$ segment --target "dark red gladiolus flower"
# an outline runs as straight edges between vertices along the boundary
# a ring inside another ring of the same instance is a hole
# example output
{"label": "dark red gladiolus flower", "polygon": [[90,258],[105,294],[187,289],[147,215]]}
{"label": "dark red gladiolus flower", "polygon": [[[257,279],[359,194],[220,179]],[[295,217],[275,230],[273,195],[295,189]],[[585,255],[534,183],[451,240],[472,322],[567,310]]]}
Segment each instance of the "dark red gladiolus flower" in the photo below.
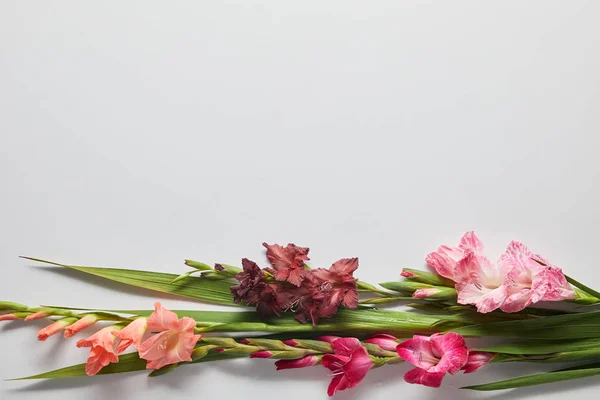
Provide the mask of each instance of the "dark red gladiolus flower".
{"label": "dark red gladiolus flower", "polygon": [[286,281],[296,286],[300,286],[308,273],[304,265],[304,261],[309,260],[308,254],[309,248],[300,247],[291,243],[284,247],[277,244],[270,245],[265,242],[263,245],[267,250],[267,257],[272,267],[265,269],[269,272],[279,281]]}
{"label": "dark red gladiolus flower", "polygon": [[279,288],[274,284],[268,284],[264,281],[263,272],[257,264],[250,260],[244,258],[242,261],[243,271],[236,275],[239,284],[231,287],[231,292],[234,298],[235,303],[243,302],[249,305],[255,305],[258,313],[262,317],[266,317],[274,314],[280,316],[280,312],[281,308],[277,300],[276,292]]}
{"label": "dark red gladiolus flower", "polygon": [[357,279],[353,277],[353,273],[358,267],[358,259],[354,258],[337,260],[329,269],[318,269],[311,271],[320,283],[313,294],[314,299],[319,303],[317,315],[322,318],[330,317],[335,314],[340,305],[349,308],[356,308],[358,304],[358,298]]}

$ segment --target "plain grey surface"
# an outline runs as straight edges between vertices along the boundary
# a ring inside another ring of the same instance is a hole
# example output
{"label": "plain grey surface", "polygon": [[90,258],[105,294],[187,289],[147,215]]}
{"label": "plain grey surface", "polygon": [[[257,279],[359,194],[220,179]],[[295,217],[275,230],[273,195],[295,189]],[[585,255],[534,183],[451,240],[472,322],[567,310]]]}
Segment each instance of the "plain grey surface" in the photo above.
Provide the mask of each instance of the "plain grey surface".
{"label": "plain grey surface", "polygon": [[[22,254],[76,264],[134,268],[181,273],[184,257],[237,264],[243,256],[265,262],[261,241],[309,245],[315,265],[327,266],[340,257],[359,256],[359,278],[374,282],[398,279],[401,267],[422,267],[425,254],[441,243],[454,244],[466,230],[475,229],[486,244],[490,257],[496,258],[511,239],[521,240],[587,284],[600,288],[597,257],[600,194],[598,149],[600,125],[600,3],[592,1],[414,2],[388,1],[258,1],[152,2],[4,1],[0,3],[0,227],[1,298],[25,303],[112,308],[150,308],[157,297],[20,260]],[[324,368],[275,372],[270,360],[190,366],[163,377],[149,380],[145,374],[35,382],[0,382],[0,399],[202,398],[323,399],[329,379]],[[598,398],[599,378],[489,395],[459,391],[457,387],[550,369],[545,365],[498,365],[473,374],[446,378],[442,391],[407,384],[401,379],[408,366],[385,367],[372,372],[359,388],[336,395],[337,399],[563,399],[566,395],[584,399]],[[88,351],[75,348],[75,341],[54,337],[41,344],[34,333],[43,323],[2,323],[0,330],[0,378],[20,377],[84,361]],[[202,304],[161,298],[167,308],[211,308]]]}

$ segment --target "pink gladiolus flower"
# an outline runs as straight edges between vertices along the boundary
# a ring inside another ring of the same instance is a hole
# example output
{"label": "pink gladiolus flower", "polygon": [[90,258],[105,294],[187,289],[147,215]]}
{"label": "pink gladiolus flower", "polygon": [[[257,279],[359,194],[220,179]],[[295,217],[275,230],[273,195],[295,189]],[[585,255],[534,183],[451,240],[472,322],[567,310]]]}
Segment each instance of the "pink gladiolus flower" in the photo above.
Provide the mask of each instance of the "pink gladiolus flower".
{"label": "pink gladiolus flower", "polygon": [[397,338],[391,335],[385,334],[376,334],[363,341],[366,343],[374,344],[380,347],[385,350],[392,351],[396,351],[397,346],[399,342]]}
{"label": "pink gladiolus flower", "polygon": [[335,354],[325,354],[322,358],[322,365],[332,371],[333,378],[328,388],[327,394],[332,397],[338,390],[343,390],[354,387],[362,381],[368,372],[375,364],[370,358],[368,353],[357,338],[341,338],[332,343]]}
{"label": "pink gladiolus flower", "polygon": [[480,254],[483,249],[483,244],[477,237],[473,231],[467,233],[462,237],[458,247],[452,247],[444,245],[440,246],[436,252],[433,252],[427,255],[426,262],[434,268],[439,275],[448,278],[457,282],[456,269],[458,262],[469,252]]}
{"label": "pink gladiolus flower", "polygon": [[96,323],[98,319],[95,315],[85,315],[85,316],[73,324],[68,326],[65,330],[64,337],[67,338],[74,336],[78,332]]}
{"label": "pink gladiolus flower", "polygon": [[496,354],[494,353],[474,351],[469,351],[468,360],[464,367],[462,369],[465,374],[474,372],[491,361]]}
{"label": "pink gladiolus flower", "polygon": [[333,344],[333,342],[341,338],[342,337],[330,335],[322,335],[324,336],[319,336],[315,338],[318,340],[328,342],[328,343]]}
{"label": "pink gladiolus flower", "polygon": [[114,348],[116,338],[113,333],[115,332],[116,328],[111,326],[102,329],[86,339],[82,339],[77,342],[77,347],[92,347],[86,363],[85,371],[87,375],[91,376],[97,374],[101,369],[109,364],[118,362],[118,357]]}
{"label": "pink gladiolus flower", "polygon": [[49,337],[61,331],[71,324],[72,319],[70,320],[66,319],[58,320],[42,329],[37,332],[38,336],[38,340],[45,341]]}
{"label": "pink gladiolus flower", "polygon": [[136,349],[139,349],[144,335],[148,328],[147,318],[137,318],[126,326],[126,327],[119,331],[114,332],[115,336],[120,339],[120,341],[116,348],[117,354],[120,354],[133,344]]}
{"label": "pink gladiolus flower", "polygon": [[29,315],[23,320],[28,321],[29,321],[41,319],[48,317],[50,315],[46,312],[41,311]]}
{"label": "pink gladiolus flower", "polygon": [[10,314],[6,314],[0,315],[0,321],[5,321],[16,320],[20,318],[15,315],[16,314],[8,313]]}
{"label": "pink gladiolus flower", "polygon": [[286,281],[296,286],[300,286],[308,272],[304,266],[304,261],[308,259],[309,248],[300,247],[291,243],[284,247],[277,244],[270,245],[265,242],[263,245],[267,250],[267,257],[273,268],[266,268],[273,275],[277,281]]}
{"label": "pink gladiolus flower", "polygon": [[[540,256],[532,254],[526,246],[518,242],[511,242],[506,251],[495,265],[482,255],[483,245],[473,232],[468,232],[461,240],[459,247],[442,246],[435,252],[428,255],[426,261],[434,267],[439,274],[455,281],[459,304],[474,304],[479,312],[486,313],[499,308],[506,312],[517,312],[539,301],[556,301],[575,298],[576,294],[569,285],[561,269],[552,265]],[[417,291],[414,295],[425,296],[427,293]]]}
{"label": "pink gladiolus flower", "polygon": [[192,361],[191,354],[196,344],[201,336],[193,334],[196,323],[193,318],[185,317],[179,319],[175,313],[166,309],[158,302],[155,305],[155,310],[150,316],[147,321],[148,327],[152,329],[160,331],[143,342],[138,348],[140,357],[148,361],[147,366],[148,369],[159,369],[166,365],[187,361]]}
{"label": "pink gladiolus flower", "polygon": [[446,334],[434,334],[430,337],[415,335],[412,339],[404,341],[397,346],[397,351],[399,356],[417,367],[407,372],[404,377],[406,382],[411,383],[416,383],[431,387],[439,387],[446,373],[454,374],[463,368],[468,360],[468,350],[462,336],[456,333],[451,332]]}
{"label": "pink gladiolus flower", "polygon": [[299,359],[279,360],[275,362],[276,370],[292,369],[308,367],[318,364],[320,360],[319,357],[312,355],[308,355]]}

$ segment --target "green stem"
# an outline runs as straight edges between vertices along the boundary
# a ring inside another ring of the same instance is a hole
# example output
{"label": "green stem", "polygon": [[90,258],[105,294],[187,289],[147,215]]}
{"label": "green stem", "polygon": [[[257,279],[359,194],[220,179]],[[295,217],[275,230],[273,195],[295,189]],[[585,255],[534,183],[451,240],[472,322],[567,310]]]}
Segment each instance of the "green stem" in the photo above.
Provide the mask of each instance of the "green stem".
{"label": "green stem", "polygon": [[586,292],[586,293],[595,297],[600,301],[600,292],[596,291],[593,289],[579,282],[567,275],[565,275],[566,280],[571,284]]}

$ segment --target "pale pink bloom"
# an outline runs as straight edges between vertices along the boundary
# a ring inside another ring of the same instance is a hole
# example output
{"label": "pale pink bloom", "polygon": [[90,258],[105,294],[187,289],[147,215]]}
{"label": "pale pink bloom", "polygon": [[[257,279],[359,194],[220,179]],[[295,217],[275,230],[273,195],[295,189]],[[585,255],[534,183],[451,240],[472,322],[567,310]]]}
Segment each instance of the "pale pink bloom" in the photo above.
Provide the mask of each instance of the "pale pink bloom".
{"label": "pale pink bloom", "polygon": [[456,333],[451,332],[446,334],[434,334],[429,337],[416,335],[412,338],[401,343],[397,346],[397,353],[401,358],[417,367],[407,372],[404,377],[408,383],[416,383],[432,387],[439,387],[445,374],[447,373],[454,374],[463,368],[468,360],[468,350],[462,336]]}
{"label": "pale pink bloom", "polygon": [[138,318],[133,321],[129,323],[126,327],[121,330],[114,333],[115,336],[121,340],[117,346],[117,354],[120,354],[133,344],[136,349],[139,349],[141,343],[144,335],[148,329],[147,318]]}
{"label": "pale pink bloom", "polygon": [[455,281],[459,280],[455,271],[458,263],[465,255],[468,252],[480,254],[483,249],[483,244],[477,237],[473,231],[467,233],[462,237],[458,247],[452,247],[444,245],[440,246],[437,251],[431,253],[426,256],[426,262],[434,268],[439,275]]}
{"label": "pale pink bloom", "polygon": [[64,337],[67,338],[74,336],[78,332],[88,327],[93,325],[97,322],[98,318],[94,315],[85,315],[85,316],[66,328],[64,333]]}
{"label": "pale pink bloom", "polygon": [[363,380],[367,373],[375,364],[370,358],[368,353],[365,348],[357,338],[340,338],[332,343],[335,354],[325,354],[321,361],[323,366],[331,370],[333,378],[328,388],[327,394],[331,396],[339,390],[343,390],[354,387]]}
{"label": "pale pink bloom", "polygon": [[14,314],[10,313],[8,314],[6,314],[0,315],[0,321],[5,321],[16,320],[20,319],[19,317]]}
{"label": "pale pink bloom", "polygon": [[493,264],[486,258],[480,255],[470,252],[459,262],[456,268],[458,274],[463,278],[455,285],[458,297],[457,300],[459,304],[472,304],[476,306],[479,313],[488,313],[498,308],[503,305],[508,295],[507,288],[504,284],[505,278],[510,271],[510,268],[503,264]]}
{"label": "pale pink bloom", "polygon": [[101,369],[109,364],[118,362],[118,357],[114,348],[116,338],[113,334],[117,328],[111,326],[102,329],[86,339],[82,339],[77,342],[77,347],[91,347],[90,353],[86,362],[85,371],[87,375],[91,376],[97,374]]}
{"label": "pale pink bloom", "polygon": [[28,315],[25,319],[25,321],[29,321],[41,319],[48,317],[49,315],[48,313],[43,311],[41,311]]}
{"label": "pale pink bloom", "polygon": [[532,304],[542,301],[556,301],[575,298],[576,294],[569,285],[560,268],[551,265],[548,261],[537,255],[532,254],[528,247],[521,243],[513,241],[509,245],[506,251],[501,257],[499,263],[510,270],[505,279],[508,297],[500,309],[506,312],[518,312]]}
{"label": "pale pink bloom", "polygon": [[376,334],[369,337],[369,338],[363,341],[366,343],[374,344],[385,350],[392,351],[396,351],[396,348],[399,342],[397,338],[391,335],[387,334]]}
{"label": "pale pink bloom", "polygon": [[196,323],[192,318],[186,317],[178,319],[177,314],[164,308],[158,301],[155,305],[155,310],[149,317],[147,322],[150,329],[161,331],[142,342],[138,349],[140,357],[148,361],[147,366],[148,369],[159,369],[166,365],[187,361],[192,361],[191,354],[196,344],[201,336],[193,334]]}
{"label": "pale pink bloom", "polygon": [[42,329],[37,332],[38,336],[38,340],[45,341],[49,337],[61,331],[71,324],[72,319],[62,319],[58,320]]}
{"label": "pale pink bloom", "polygon": [[468,361],[462,369],[465,374],[474,372],[491,361],[496,354],[496,353],[483,352],[477,351],[469,351],[468,357]]}
{"label": "pale pink bloom", "polygon": [[415,298],[420,299],[429,297],[436,294],[440,292],[442,290],[435,288],[425,288],[423,289],[418,289],[413,292],[412,297]]}
{"label": "pale pink bloom", "polygon": [[283,360],[279,360],[275,362],[276,370],[293,369],[298,368],[302,368],[316,365],[320,361],[319,357],[312,355],[307,355],[307,356],[297,359]]}

